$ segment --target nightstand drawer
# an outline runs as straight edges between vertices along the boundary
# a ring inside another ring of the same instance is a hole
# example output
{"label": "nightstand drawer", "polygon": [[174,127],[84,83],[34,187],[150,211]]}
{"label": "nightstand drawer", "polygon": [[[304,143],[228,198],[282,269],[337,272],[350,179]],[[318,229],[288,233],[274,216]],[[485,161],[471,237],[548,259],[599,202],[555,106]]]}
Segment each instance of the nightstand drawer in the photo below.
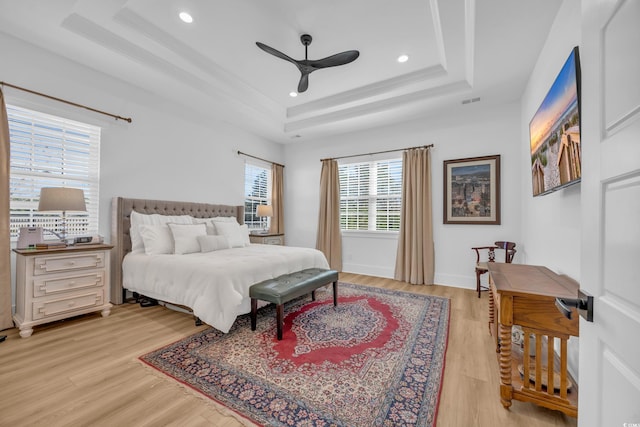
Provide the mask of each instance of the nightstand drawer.
{"label": "nightstand drawer", "polygon": [[261,234],[250,234],[250,242],[258,244],[279,245],[284,245],[284,234],[259,235]]}
{"label": "nightstand drawer", "polygon": [[272,237],[265,237],[263,240],[263,244],[278,245],[282,245],[282,238],[279,236],[276,236]]}
{"label": "nightstand drawer", "polygon": [[33,302],[33,319],[35,320],[55,316],[61,314],[93,307],[98,307],[103,305],[104,294],[102,290],[91,292],[66,298],[62,298],[53,300]]}
{"label": "nightstand drawer", "polygon": [[39,297],[51,295],[82,289],[98,287],[103,287],[105,271],[97,271],[86,274],[79,274],[57,278],[46,277],[33,280],[33,297]]}
{"label": "nightstand drawer", "polygon": [[39,275],[57,272],[70,271],[89,268],[104,268],[105,265],[103,252],[98,252],[79,255],[77,254],[72,256],[40,257],[36,257],[34,261],[34,275]]}

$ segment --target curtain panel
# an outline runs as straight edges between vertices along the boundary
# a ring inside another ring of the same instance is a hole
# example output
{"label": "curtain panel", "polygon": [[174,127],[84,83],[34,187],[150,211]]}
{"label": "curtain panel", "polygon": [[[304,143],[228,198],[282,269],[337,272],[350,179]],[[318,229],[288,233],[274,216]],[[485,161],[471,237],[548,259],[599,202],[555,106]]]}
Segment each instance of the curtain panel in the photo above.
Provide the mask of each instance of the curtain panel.
{"label": "curtain panel", "polygon": [[320,206],[316,248],[324,253],[328,261],[331,268],[338,271],[342,271],[342,251],[340,225],[340,192],[338,168],[337,161],[328,159],[322,161],[322,165],[320,185]]}
{"label": "curtain panel", "polygon": [[284,166],[275,164],[272,164],[272,206],[273,214],[269,231],[270,234],[284,234],[284,204],[283,200],[284,194]]}
{"label": "curtain panel", "polygon": [[434,278],[434,250],[432,216],[431,175],[431,158],[429,148],[410,149],[403,153],[403,180],[401,221],[394,279],[414,284],[433,284]]}
{"label": "curtain panel", "polygon": [[10,239],[10,221],[9,214],[10,210],[9,193],[10,167],[10,144],[7,112],[2,89],[0,89],[0,184],[4,190],[0,192],[0,330],[11,328],[13,327],[12,315],[11,274]]}

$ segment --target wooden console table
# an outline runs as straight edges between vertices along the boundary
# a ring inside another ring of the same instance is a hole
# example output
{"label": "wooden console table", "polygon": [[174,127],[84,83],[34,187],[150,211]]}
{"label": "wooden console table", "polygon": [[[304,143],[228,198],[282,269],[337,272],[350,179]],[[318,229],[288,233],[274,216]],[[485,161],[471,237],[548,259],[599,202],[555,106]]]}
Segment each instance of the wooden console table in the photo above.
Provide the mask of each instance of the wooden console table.
{"label": "wooden console table", "polygon": [[[576,383],[567,373],[567,342],[570,336],[579,336],[578,315],[574,307],[571,321],[567,319],[555,306],[555,297],[568,298],[575,298],[579,288],[578,283],[566,276],[558,275],[545,267],[528,265],[499,263],[488,263],[490,278],[489,325],[496,339],[501,382],[500,389],[501,402],[505,408],[509,408],[514,400],[527,401],[552,409],[561,411],[570,416],[577,417],[578,388]],[[512,325],[520,325],[524,333],[524,350],[512,342]],[[559,340],[559,361],[554,349]]]}

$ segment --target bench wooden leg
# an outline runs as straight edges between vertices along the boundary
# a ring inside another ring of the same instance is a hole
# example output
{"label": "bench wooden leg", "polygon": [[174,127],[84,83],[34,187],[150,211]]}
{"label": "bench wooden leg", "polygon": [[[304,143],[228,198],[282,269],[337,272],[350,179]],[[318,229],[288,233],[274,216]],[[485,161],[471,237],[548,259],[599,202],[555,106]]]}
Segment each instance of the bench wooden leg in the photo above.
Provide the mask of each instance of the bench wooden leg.
{"label": "bench wooden leg", "polygon": [[280,305],[276,305],[276,309],[277,331],[277,338],[278,340],[282,340],[283,330],[283,322],[284,304],[278,304]]}
{"label": "bench wooden leg", "polygon": [[253,298],[251,298],[251,330],[254,331],[256,330],[257,316],[257,299]]}
{"label": "bench wooden leg", "polygon": [[311,293],[312,299],[312,301],[315,301],[315,291],[314,289]]}
{"label": "bench wooden leg", "polygon": [[333,298],[334,306],[337,306],[337,300],[338,296],[337,289],[338,282],[336,281],[334,282],[333,283]]}

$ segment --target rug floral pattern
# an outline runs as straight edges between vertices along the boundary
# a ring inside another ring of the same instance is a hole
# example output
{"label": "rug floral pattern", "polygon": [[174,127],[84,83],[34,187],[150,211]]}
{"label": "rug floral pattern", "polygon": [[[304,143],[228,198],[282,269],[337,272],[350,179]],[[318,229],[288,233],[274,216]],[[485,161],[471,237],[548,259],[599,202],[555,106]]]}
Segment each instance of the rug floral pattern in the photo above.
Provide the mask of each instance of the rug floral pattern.
{"label": "rug floral pattern", "polygon": [[449,318],[449,299],[349,284],[340,282],[338,307],[333,307],[331,291],[318,290],[315,303],[308,296],[286,304],[283,338],[280,342],[275,337],[275,313],[272,305],[259,310],[257,331],[251,331],[249,315],[239,317],[227,335],[212,328],[140,357],[142,361],[189,386],[258,424],[272,426],[431,426],[435,424],[447,343]]}

